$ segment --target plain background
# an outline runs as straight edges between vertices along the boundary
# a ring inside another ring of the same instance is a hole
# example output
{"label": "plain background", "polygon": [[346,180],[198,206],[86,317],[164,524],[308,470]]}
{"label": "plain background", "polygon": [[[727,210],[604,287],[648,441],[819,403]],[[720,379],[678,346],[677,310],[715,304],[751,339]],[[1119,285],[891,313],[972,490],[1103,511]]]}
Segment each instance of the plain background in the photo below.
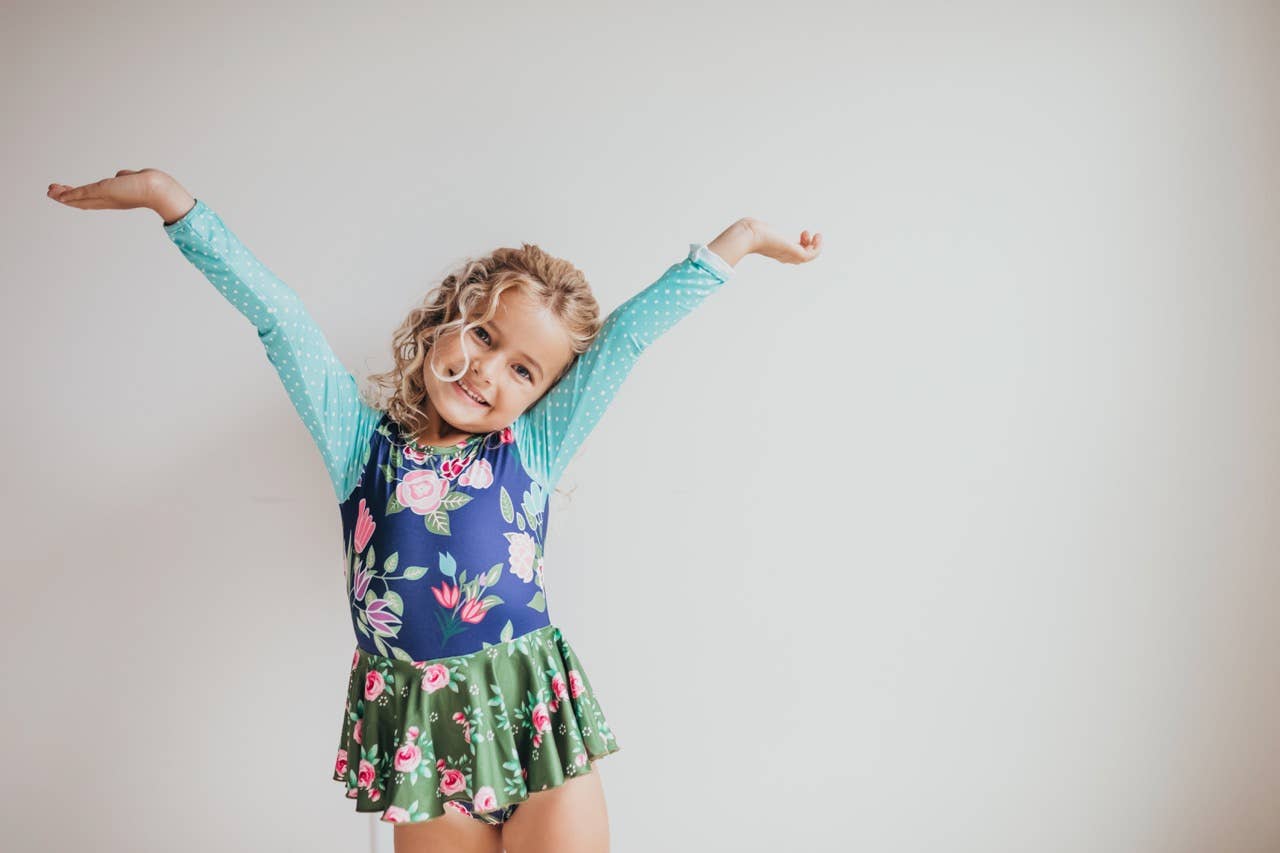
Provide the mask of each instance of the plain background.
{"label": "plain background", "polygon": [[1260,851],[1280,849],[1280,525],[1280,202],[1280,14],[1275,3],[790,3],[293,4],[265,10],[252,3],[14,4],[3,11],[3,358],[8,367],[6,403],[3,839],[12,851],[362,851],[391,841],[331,780],[353,637],[343,593],[340,523],[325,470],[249,325],[169,242],[151,211],[77,211],[44,198],[49,182],[78,185],[144,166],[170,171],[302,297],[341,359],[359,377],[390,365],[390,334],[421,295],[461,258],[529,240],[581,267],[607,312],[741,215],[825,233],[824,256],[804,267],[747,257],[731,283],[649,349],[572,465],[552,506],[546,570],[551,613],[583,658],[623,750],[601,762],[617,851]]}

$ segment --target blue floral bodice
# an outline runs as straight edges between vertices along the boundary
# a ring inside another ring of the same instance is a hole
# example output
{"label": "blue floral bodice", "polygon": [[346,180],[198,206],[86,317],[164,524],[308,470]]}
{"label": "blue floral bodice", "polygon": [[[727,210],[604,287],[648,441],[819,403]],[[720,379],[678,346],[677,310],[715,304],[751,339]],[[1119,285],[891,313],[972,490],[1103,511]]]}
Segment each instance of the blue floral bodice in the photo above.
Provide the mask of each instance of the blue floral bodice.
{"label": "blue floral bodice", "polygon": [[450,448],[422,446],[405,439],[395,422],[385,416],[372,433],[357,485],[341,506],[352,617],[360,647],[386,656],[402,651],[412,660],[424,660],[472,652],[550,624],[543,581],[544,545],[549,506],[546,493],[521,462],[512,428],[472,437]]}
{"label": "blue floral bodice", "polygon": [[340,363],[296,293],[262,264],[201,199],[182,218],[163,226],[169,238],[239,312],[254,324],[268,357],[325,462],[341,513],[349,602],[358,645],[369,653],[415,661],[466,654],[550,625],[543,574],[549,496],[578,447],[597,422],[643,350],[731,277],[734,268],[703,244],[690,244],[688,255],[609,314],[588,350],[578,355],[563,377],[510,425],[493,433],[471,435],[457,445],[431,448],[406,439],[390,416],[360,399],[355,379]]}

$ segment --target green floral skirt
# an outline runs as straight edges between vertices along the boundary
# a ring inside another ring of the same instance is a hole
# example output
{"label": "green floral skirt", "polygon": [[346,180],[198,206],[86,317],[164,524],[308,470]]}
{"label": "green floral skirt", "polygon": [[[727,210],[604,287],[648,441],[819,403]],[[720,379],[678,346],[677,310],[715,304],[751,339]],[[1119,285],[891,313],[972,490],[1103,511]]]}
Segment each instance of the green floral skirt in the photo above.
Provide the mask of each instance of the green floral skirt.
{"label": "green floral skirt", "polygon": [[490,822],[488,815],[505,815],[532,792],[557,787],[570,778],[592,772],[591,761],[619,749],[578,658],[555,624],[463,656],[414,662],[375,655],[357,647],[353,660],[333,780],[343,782],[358,812],[381,812],[381,820],[394,823],[423,821],[442,815],[448,807]]}

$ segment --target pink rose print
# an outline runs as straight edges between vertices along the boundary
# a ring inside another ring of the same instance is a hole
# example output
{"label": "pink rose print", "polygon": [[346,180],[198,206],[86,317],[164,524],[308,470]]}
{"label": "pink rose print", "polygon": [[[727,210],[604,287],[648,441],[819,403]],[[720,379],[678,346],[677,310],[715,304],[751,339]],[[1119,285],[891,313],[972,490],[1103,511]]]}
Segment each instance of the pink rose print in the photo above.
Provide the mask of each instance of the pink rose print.
{"label": "pink rose print", "polygon": [[369,790],[369,797],[371,801],[377,802],[381,797],[381,791],[371,786]]}
{"label": "pink rose print", "polygon": [[375,777],[375,771],[373,765],[368,761],[362,759],[359,765],[357,773],[358,788],[369,788]]}
{"label": "pink rose print", "polygon": [[340,750],[337,754],[335,769],[335,774],[345,776],[349,765],[348,751],[344,750]]}
{"label": "pink rose print", "polygon": [[497,808],[496,794],[493,788],[489,786],[482,786],[477,790],[473,799],[473,806],[477,812],[486,812],[491,811]]}
{"label": "pink rose print", "polygon": [[437,771],[442,772],[445,770],[445,762],[443,758],[437,760]]}
{"label": "pink rose print", "polygon": [[450,672],[444,664],[431,664],[425,668],[421,684],[424,691],[431,693],[449,685],[450,680]]}
{"label": "pink rose print", "polygon": [[460,485],[478,488],[486,488],[492,484],[494,479],[491,464],[487,459],[479,458],[473,462],[467,470],[463,472],[458,481]]}
{"label": "pink rose print", "polygon": [[574,759],[575,765],[579,767],[585,766],[588,760],[588,756],[584,753],[579,753]]}
{"label": "pink rose print", "polygon": [[531,715],[532,720],[535,730],[540,731],[549,731],[551,727],[551,720],[546,705],[540,702],[533,707]]}
{"label": "pink rose print", "polygon": [[465,458],[461,457],[451,457],[442,461],[440,465],[440,473],[446,478],[450,480],[457,478],[466,466]]}
{"label": "pink rose print", "polygon": [[460,596],[459,587],[444,580],[439,587],[431,587],[432,591],[436,599],[442,607],[453,608],[457,603]]}
{"label": "pink rose print", "polygon": [[385,682],[382,675],[375,670],[370,670],[366,675],[364,696],[367,702],[376,699],[381,693],[385,687]]}
{"label": "pink rose print", "polygon": [[511,565],[509,571],[515,574],[527,583],[533,579],[534,561],[536,546],[535,540],[527,533],[506,533],[509,542],[508,549],[508,558]]}
{"label": "pink rose print", "polygon": [[571,696],[575,698],[579,697],[584,691],[584,683],[576,669],[568,671]]}
{"label": "pink rose print", "polygon": [[415,448],[407,444],[402,448],[403,456],[416,464],[420,465],[424,463],[429,455],[428,451]]}
{"label": "pink rose print", "polygon": [[568,698],[568,694],[565,681],[563,677],[559,673],[555,673],[552,678],[551,686],[553,694],[560,698]]}
{"label": "pink rose print", "polygon": [[421,731],[415,726],[410,726],[407,730],[406,735],[406,739],[410,741],[416,741]]}
{"label": "pink rose print", "polygon": [[453,713],[452,719],[457,723],[463,727],[464,733],[464,739],[467,743],[471,743],[471,723],[461,711]]}
{"label": "pink rose print", "polygon": [[459,614],[462,621],[474,624],[482,621],[488,608],[479,599],[469,599],[463,606]]}
{"label": "pink rose print", "polygon": [[409,813],[402,808],[394,805],[390,805],[384,811],[381,820],[394,823],[403,823],[409,821]]}
{"label": "pink rose print", "polygon": [[356,553],[362,552],[367,544],[374,531],[376,524],[373,520],[372,515],[366,504],[366,499],[362,498],[359,503],[354,535],[354,544]]}
{"label": "pink rose print", "polygon": [[455,768],[449,768],[444,770],[441,774],[441,778],[439,789],[443,795],[449,795],[464,790],[466,781],[463,773],[459,770]]}
{"label": "pink rose print", "polygon": [[395,755],[394,763],[394,767],[397,771],[406,772],[411,772],[417,768],[421,762],[422,756],[421,750],[417,745],[411,744],[405,744],[398,749]]}
{"label": "pink rose print", "polygon": [[449,482],[441,478],[433,470],[418,470],[407,473],[396,489],[396,498],[400,504],[420,515],[425,515],[436,511],[449,490]]}
{"label": "pink rose print", "polygon": [[512,427],[508,426],[501,431],[500,438],[500,443],[505,445],[514,441],[514,436]]}
{"label": "pink rose print", "polygon": [[468,816],[471,814],[464,805],[455,800],[449,800],[444,803],[445,807],[449,808],[464,816]]}
{"label": "pink rose print", "polygon": [[356,721],[353,731],[353,738],[356,743],[363,744],[362,737],[363,718]]}
{"label": "pink rose print", "polygon": [[359,661],[359,649],[357,648],[353,654],[352,666],[352,670],[356,669]]}

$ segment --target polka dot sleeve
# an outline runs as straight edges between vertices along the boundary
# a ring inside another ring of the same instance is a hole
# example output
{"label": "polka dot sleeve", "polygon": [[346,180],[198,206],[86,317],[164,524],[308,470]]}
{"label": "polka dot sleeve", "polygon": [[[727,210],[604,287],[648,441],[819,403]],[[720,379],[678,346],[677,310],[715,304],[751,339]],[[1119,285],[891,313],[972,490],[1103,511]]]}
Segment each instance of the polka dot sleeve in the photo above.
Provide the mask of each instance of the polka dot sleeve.
{"label": "polka dot sleeve", "polygon": [[356,485],[365,448],[382,413],[360,400],[355,378],[342,366],[296,293],[270,271],[232,233],[213,210],[197,199],[193,208],[180,219],[163,227],[168,237],[236,309],[252,323],[294,407],[320,451],[339,502],[343,501]]}
{"label": "polka dot sleeve", "polygon": [[559,480],[568,463],[601,416],[642,352],[732,276],[733,266],[702,244],[691,244],[687,258],[669,267],[659,279],[623,303],[606,318],[597,337],[586,351],[579,355],[567,374],[536,403],[518,417],[513,426],[517,446],[529,472],[549,492]]}

